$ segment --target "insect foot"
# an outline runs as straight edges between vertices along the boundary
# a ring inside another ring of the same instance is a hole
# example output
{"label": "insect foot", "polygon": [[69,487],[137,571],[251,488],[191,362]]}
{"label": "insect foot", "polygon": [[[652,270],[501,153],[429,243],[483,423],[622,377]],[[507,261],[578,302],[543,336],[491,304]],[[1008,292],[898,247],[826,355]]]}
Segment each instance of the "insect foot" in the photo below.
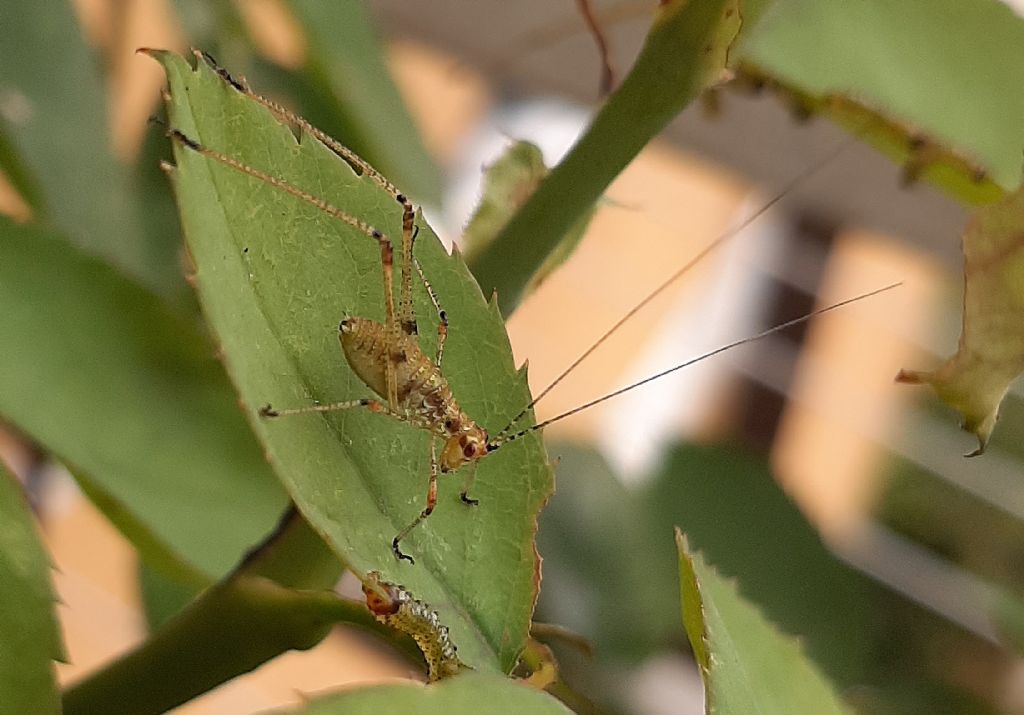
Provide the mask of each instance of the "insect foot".
{"label": "insect foot", "polygon": [[280,416],[280,413],[277,411],[268,403],[260,408],[258,411],[259,416],[262,418],[272,418]]}
{"label": "insect foot", "polygon": [[392,545],[392,550],[397,559],[407,561],[411,564],[415,564],[415,560],[410,556],[401,551],[399,544],[401,535],[398,535],[393,538]]}

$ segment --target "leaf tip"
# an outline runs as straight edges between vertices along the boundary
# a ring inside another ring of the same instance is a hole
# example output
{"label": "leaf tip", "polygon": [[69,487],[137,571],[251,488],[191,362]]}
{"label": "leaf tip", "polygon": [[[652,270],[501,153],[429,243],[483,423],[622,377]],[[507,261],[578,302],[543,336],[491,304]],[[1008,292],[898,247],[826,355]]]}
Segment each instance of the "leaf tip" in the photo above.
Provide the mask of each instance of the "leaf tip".
{"label": "leaf tip", "polygon": [[680,527],[674,525],[674,536],[677,548],[681,553],[689,553],[689,546],[687,537]]}
{"label": "leaf tip", "polygon": [[517,370],[517,377],[524,380],[528,379],[529,363],[529,359],[526,359],[522,364]]}
{"label": "leaf tip", "polygon": [[136,54],[142,54],[150,57],[159,62],[162,62],[162,56],[168,51],[159,49],[147,47],[138,47],[135,51]]}

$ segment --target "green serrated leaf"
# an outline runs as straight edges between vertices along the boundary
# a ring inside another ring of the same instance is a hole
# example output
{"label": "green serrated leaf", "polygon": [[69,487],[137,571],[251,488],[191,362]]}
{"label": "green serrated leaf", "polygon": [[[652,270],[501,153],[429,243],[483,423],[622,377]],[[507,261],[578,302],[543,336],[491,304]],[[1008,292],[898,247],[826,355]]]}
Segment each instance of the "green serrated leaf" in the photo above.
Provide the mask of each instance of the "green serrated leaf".
{"label": "green serrated leaf", "polygon": [[60,708],[52,659],[62,658],[62,646],[54,610],[55,599],[50,581],[50,560],[37,534],[28,503],[19,484],[0,462],[0,635],[0,713],[58,713]]}
{"label": "green serrated leaf", "polygon": [[902,167],[904,182],[928,181],[962,202],[973,204],[987,204],[999,199],[1004,193],[1004,189],[988,177],[977,161],[965,157],[954,147],[942,145],[923,133],[921,128],[873,107],[868,100],[858,96],[835,93],[816,95],[786,83],[750,63],[742,63],[737,73],[737,86],[768,87],[776,93],[800,115],[822,114],[837,124],[844,127],[858,138],[872,145]]}
{"label": "green serrated leaf", "polygon": [[794,87],[820,97],[834,93],[856,98],[873,108],[916,126],[941,142],[954,146],[981,164],[1004,189],[1014,190],[1021,182],[1020,158],[1024,143],[1020,119],[1024,114],[1024,66],[1017,50],[1024,41],[1024,22],[1007,4],[996,0],[904,0],[896,3],[889,0],[781,0],[765,15],[754,33],[747,34],[736,55]]}
{"label": "green serrated leaf", "polygon": [[271,528],[287,502],[238,410],[234,393],[195,324],[172,313],[156,296],[128,280],[100,260],[86,256],[56,234],[34,226],[17,225],[0,216],[0,330],[7,348],[0,351],[0,414],[89,479],[112,509],[111,515],[146,556],[150,547],[174,552],[157,555],[152,564],[168,564],[179,558],[210,579],[227,572],[244,550]]}
{"label": "green serrated leaf", "polygon": [[313,701],[296,712],[305,715],[330,715],[334,713],[349,715],[378,715],[383,712],[405,712],[423,715],[475,715],[485,711],[490,715],[518,715],[525,713],[540,715],[564,715],[572,712],[553,697],[525,684],[498,677],[474,673],[465,673],[429,687],[414,684],[402,685],[384,685],[358,689]]}
{"label": "green serrated leaf", "polygon": [[[538,561],[533,544],[537,514],[551,490],[551,474],[538,437],[518,440],[480,462],[474,492],[481,505],[470,509],[457,496],[460,475],[443,477],[436,512],[402,544],[417,560],[415,565],[397,562],[389,547],[393,536],[419,512],[425,500],[429,455],[427,433],[364,409],[260,421],[255,409],[267,403],[286,408],[371,395],[346,364],[337,341],[337,323],[345,315],[384,319],[379,248],[369,237],[285,192],[178,145],[176,169],[171,173],[196,271],[196,283],[206,316],[223,346],[226,364],[278,474],[308,520],[352,567],[361,571],[377,570],[438,610],[465,662],[480,670],[510,670],[525,641],[539,582]],[[195,140],[319,196],[395,238],[400,235],[400,209],[393,199],[320,143],[305,135],[297,142],[291,130],[203,65],[195,70],[179,56],[159,54],[170,81],[169,117],[173,126]],[[421,219],[416,254],[449,316],[451,324],[444,369],[460,405],[487,429],[498,430],[529,401],[527,386],[516,373],[503,325],[490,309],[460,259],[448,255]],[[416,288],[416,303],[425,352],[433,353],[435,314],[421,285]]]}
{"label": "green serrated leaf", "polygon": [[734,585],[725,580],[697,554],[692,553],[681,531],[676,529],[682,597],[682,616],[705,686],[706,712],[725,715],[814,713],[820,715],[851,712],[840,700],[826,679],[804,655],[797,642],[777,631],[756,608],[738,594]]}
{"label": "green serrated leaf", "polygon": [[[868,579],[837,560],[823,544],[818,533],[778,485],[767,462],[734,447],[685,445],[669,452],[656,477],[645,487],[641,510],[660,540],[675,524],[684,528],[691,543],[712,559],[722,572],[739,579],[740,592],[759,606],[773,623],[802,639],[808,655],[834,681],[845,686],[862,682],[871,667],[873,643],[880,637],[874,615],[877,605],[876,592]],[[659,558],[660,574],[676,556],[659,541],[647,547],[652,558]],[[652,575],[655,590],[667,586]]]}

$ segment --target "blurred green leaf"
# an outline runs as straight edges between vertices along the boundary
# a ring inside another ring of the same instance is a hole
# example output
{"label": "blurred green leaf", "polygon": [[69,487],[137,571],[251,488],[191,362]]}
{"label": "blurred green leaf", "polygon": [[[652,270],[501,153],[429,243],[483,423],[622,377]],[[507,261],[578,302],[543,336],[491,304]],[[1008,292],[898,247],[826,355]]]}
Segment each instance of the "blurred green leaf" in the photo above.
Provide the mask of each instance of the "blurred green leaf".
{"label": "blurred green leaf", "polygon": [[34,226],[18,226],[0,217],[0,330],[9,348],[0,352],[0,414],[88,478],[154,538],[136,542],[145,552],[149,545],[164,544],[178,557],[211,578],[226,572],[242,552],[270,528],[285,505],[285,498],[240,413],[235,396],[209,346],[194,324],[172,314],[156,296],[128,281],[102,262],[84,255],[54,233]]}
{"label": "blurred green leaf", "polygon": [[[380,631],[362,602],[341,599],[331,590],[342,570],[337,557],[291,506],[271,534],[242,558],[235,570],[201,593],[179,612],[169,615],[167,599],[158,605],[168,619],[137,647],[71,685],[62,694],[66,714],[107,712],[162,713],[255,668],[290,649],[306,650],[320,642],[337,622],[353,623]],[[156,584],[161,599],[173,595],[166,586]]]}
{"label": "blurred green leaf", "polygon": [[199,569],[181,554],[177,552],[128,506],[98,481],[85,474],[81,469],[71,466],[70,470],[74,478],[88,499],[135,547],[148,565],[158,570],[167,578],[187,588],[198,590],[210,585],[214,574]]}
{"label": "blurred green leaf", "polygon": [[767,88],[779,95],[798,118],[819,114],[844,127],[859,139],[873,146],[902,167],[903,182],[907,184],[919,181],[928,181],[962,202],[969,204],[986,204],[998,200],[1005,191],[988,176],[978,162],[964,155],[962,150],[942,143],[923,133],[920,128],[882,110],[875,109],[858,95],[847,95],[836,93],[817,95],[788,84],[750,63],[742,63],[737,69],[737,82],[731,86],[738,89],[750,88],[756,90]]}
{"label": "blurred green leaf", "polygon": [[[1024,432],[1024,397],[1011,390],[1001,404],[999,420],[999,429],[995,430],[989,444],[1004,453],[1005,455],[1024,462],[1024,443],[1016,437]],[[948,416],[948,410],[944,413]]]}
{"label": "blurred green leaf", "polygon": [[50,580],[50,562],[37,533],[28,502],[19,484],[0,461],[0,635],[0,711],[7,713],[59,713],[59,704],[53,660],[62,658],[62,645],[54,611],[55,599]]}
{"label": "blurred green leaf", "polygon": [[162,164],[171,158],[170,151],[162,132],[154,127],[145,136],[134,163],[129,169],[129,179],[145,217],[142,227],[147,245],[173,247],[173,251],[168,256],[169,264],[163,268],[174,273],[178,287],[186,288],[184,295],[176,297],[188,315],[198,314],[198,307],[194,293],[187,286],[183,278],[187,270],[187,258],[181,249],[183,245],[182,234],[176,206]]}
{"label": "blurred green leaf", "polygon": [[106,89],[98,67],[99,60],[84,43],[70,2],[39,3],[28,0],[13,0],[0,6],[0,112],[7,123],[8,139],[42,194],[34,203],[46,209],[38,218],[64,230],[76,245],[112,263],[154,291],[176,302],[189,294],[181,276],[178,258],[179,239],[164,233],[161,240],[147,241],[136,185],[130,171],[112,157],[106,111]]}
{"label": "blurred green leaf", "polygon": [[[380,570],[387,581],[401,584],[440,612],[465,662],[481,670],[510,670],[525,641],[538,585],[537,562],[533,545],[537,514],[551,489],[551,475],[537,437],[517,441],[480,463],[474,493],[482,503],[472,510],[459,502],[453,478],[443,479],[436,513],[403,543],[417,564],[398,563],[391,551],[391,538],[422,509],[428,475],[429,437],[423,430],[362,410],[260,421],[256,428],[291,495],[310,522],[356,571]],[[284,192],[179,146],[173,177],[189,246],[197,267],[197,285],[207,318],[223,344],[228,369],[253,417],[260,404],[291,407],[371,395],[347,366],[337,342],[337,323],[345,313],[382,320],[380,249],[369,237]],[[216,76],[205,64],[194,70],[180,57],[163,55],[173,97],[168,110],[173,125],[196,140],[320,196],[398,238],[401,212],[394,200],[317,141],[305,136],[297,143],[289,128]],[[524,376],[515,371],[504,328],[494,306],[486,303],[460,260],[450,257],[421,220],[416,253],[451,319],[444,369],[462,406],[492,431],[502,427],[529,399]],[[416,300],[424,351],[431,355],[436,314],[418,282]]]}
{"label": "blurred green leaf", "polygon": [[681,583],[683,621],[696,657],[705,688],[706,712],[724,715],[754,713],[788,715],[792,713],[849,713],[827,681],[806,657],[796,641],[779,633],[755,606],[739,595],[734,584],[722,578],[715,569],[705,563],[702,556],[691,551],[683,534],[677,528],[676,535]]}
{"label": "blurred green leaf", "polygon": [[738,580],[740,592],[763,608],[767,618],[784,630],[801,637],[810,656],[836,681],[845,685],[861,682],[871,663],[871,651],[876,637],[873,607],[877,589],[864,578],[836,560],[822,544],[817,533],[778,487],[767,464],[734,448],[686,446],[673,450],[645,494],[643,511],[663,535],[673,522],[685,530],[691,543],[709,556],[723,573]]}
{"label": "blurred green leaf", "polygon": [[[1024,575],[1019,567],[1024,560],[1024,522],[998,506],[965,491],[962,487],[905,460],[892,459],[884,481],[885,486],[875,509],[877,519],[888,527],[942,558],[959,566],[986,581],[1003,584],[1015,592],[1024,592]],[[1007,505],[1013,510],[1013,497],[1007,495]]]}
{"label": "blurred green leaf", "polygon": [[491,715],[518,715],[525,713],[540,715],[563,715],[572,712],[554,698],[525,684],[499,677],[468,672],[427,687],[416,684],[384,685],[357,689],[313,701],[295,712],[304,715],[330,715],[334,713],[349,715],[379,715],[383,712],[417,713],[417,715],[477,715],[483,711]]}
{"label": "blurred green leaf", "polygon": [[993,619],[1005,644],[1011,648],[1018,655],[1024,654],[1024,602],[1019,598],[1005,598],[992,605]]}
{"label": "blurred green leaf", "polygon": [[666,531],[649,520],[640,495],[624,486],[603,458],[592,448],[562,442],[549,444],[549,453],[558,460],[556,491],[541,516],[537,545],[544,560],[543,583],[536,619],[565,627],[591,642],[594,655],[587,657],[574,645],[544,639],[556,652],[560,676],[576,690],[602,705],[602,712],[629,712],[621,684],[635,675],[632,669],[658,653],[685,648],[685,637],[678,627],[678,593],[677,558]]}
{"label": "blurred green leaf", "polygon": [[1024,233],[1024,186],[999,202],[982,208],[975,213],[963,236],[964,266],[964,304],[960,342],[956,353],[935,370],[924,372],[901,370],[896,377],[897,382],[931,384],[942,401],[962,414],[962,428],[976,436],[979,447],[968,456],[983,454],[997,421],[1000,408],[1012,382],[1024,371],[1024,322],[1021,318],[1024,307],[1024,255],[1021,251],[1021,237]]}
{"label": "blurred green leaf", "polygon": [[[836,561],[822,545],[816,533],[776,485],[766,464],[733,448],[682,446],[670,451],[654,478],[640,489],[627,489],[594,451],[558,443],[549,449],[559,457],[557,491],[542,516],[538,543],[545,561],[544,586],[538,608],[539,619],[562,624],[594,641],[598,664],[580,667],[578,660],[560,648],[559,657],[567,678],[595,697],[609,683],[625,677],[620,667],[680,644],[672,638],[678,617],[676,555],[669,537],[674,522],[687,528],[690,540],[716,560],[726,574],[738,578],[740,590],[785,630],[802,637],[808,652],[833,679],[844,685],[862,684],[872,673],[874,648],[880,635],[874,624],[880,589]],[[605,692],[601,697],[614,700],[615,692]],[[643,608],[622,608],[640,602]]]}
{"label": "blurred green leaf", "polygon": [[440,204],[442,188],[441,172],[426,151],[418,131],[390,75],[382,48],[362,1],[339,2],[319,0],[286,0],[302,32],[305,45],[302,65],[296,69],[286,68],[260,56],[236,3],[229,0],[176,0],[176,5],[194,46],[208,51],[236,77],[245,77],[260,93],[281,102],[330,135],[336,137],[385,174],[417,203]]}
{"label": "blurred green leaf", "polygon": [[937,713],[954,713],[958,715],[1006,715],[1006,711],[990,702],[980,695],[955,686],[903,677],[898,682],[854,691],[849,694],[849,702],[856,712],[874,715],[933,715]]}
{"label": "blurred green leaf", "polygon": [[979,162],[1004,189],[1013,190],[1021,183],[1021,153],[1024,148],[1024,66],[1018,50],[1024,43],[1024,21],[1005,3],[994,0],[905,0],[896,3],[889,0],[779,0],[754,31],[746,35],[736,55],[789,85],[817,96],[837,94],[853,97],[958,149]]}
{"label": "blurred green leaf", "polygon": [[[538,606],[539,619],[564,626],[590,639],[603,662],[638,662],[672,642],[677,634],[678,606],[673,549],[663,530],[655,527],[644,511],[640,496],[625,487],[597,452],[583,447],[559,442],[549,446],[552,455],[558,455],[557,490],[541,517],[537,544],[544,559],[544,586]],[[623,608],[624,603],[643,603],[644,608]],[[586,689],[591,692],[600,685],[596,683]]]}
{"label": "blurred green leaf", "polygon": [[527,141],[513,141],[493,163],[485,167],[480,200],[465,228],[460,243],[460,249],[467,262],[473,262],[491,243],[513,215],[533,193],[548,173],[541,151],[535,144]]}
{"label": "blurred green leaf", "polygon": [[178,580],[167,577],[160,571],[149,566],[146,561],[140,561],[137,569],[139,588],[142,605],[149,631],[154,632],[166,623],[196,597],[198,590],[184,584]]}
{"label": "blurred green leaf", "polygon": [[[499,158],[485,169],[481,199],[463,234],[459,244],[466,262],[472,263],[487,250],[507,223],[534,192],[548,173],[539,147],[527,141],[513,141]],[[551,251],[543,263],[530,278],[526,293],[532,291],[570,256],[584,236],[594,213],[593,206],[590,211],[584,212],[559,243]]]}
{"label": "blurred green leaf", "polygon": [[589,128],[561,163],[552,172],[491,245],[470,267],[486,294],[496,289],[503,312],[507,314],[517,304],[528,281],[576,222],[592,208],[607,186],[653,137],[710,83],[718,79],[725,68],[727,54],[740,28],[738,0],[668,0],[661,3],[642,52],[628,76],[595,117]]}
{"label": "blurred green leaf", "polygon": [[329,0],[287,0],[302,26],[307,40],[306,59],[301,75],[308,91],[304,109],[311,109],[310,97],[318,97],[321,110],[306,117],[347,145],[372,164],[418,203],[440,204],[442,176],[425,148],[415,125],[389,73],[383,53],[363,1],[336,2]]}
{"label": "blurred green leaf", "polygon": [[0,168],[4,173],[4,177],[19,194],[33,212],[38,214],[45,211],[45,202],[41,188],[12,141],[9,123],[4,118],[4,112],[0,110]]}

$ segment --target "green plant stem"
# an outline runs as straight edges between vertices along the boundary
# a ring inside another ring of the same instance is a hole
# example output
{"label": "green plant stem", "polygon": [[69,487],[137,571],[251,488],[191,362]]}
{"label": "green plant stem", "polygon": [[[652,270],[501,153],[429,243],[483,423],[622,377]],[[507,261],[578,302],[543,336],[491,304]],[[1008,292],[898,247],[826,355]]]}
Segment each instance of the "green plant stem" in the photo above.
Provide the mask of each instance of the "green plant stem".
{"label": "green plant stem", "polygon": [[135,713],[160,713],[183,703],[238,675],[248,672],[281,653],[292,649],[305,650],[315,645],[327,635],[333,622],[359,619],[366,612],[362,605],[340,599],[331,592],[300,592],[283,587],[266,578],[239,573],[214,586],[138,648],[101,671],[64,691],[64,713],[130,712]]}
{"label": "green plant stem", "polygon": [[736,0],[669,0],[662,3],[641,54],[621,86],[598,113],[587,131],[488,247],[470,266],[485,294],[496,289],[500,308],[505,315],[516,305],[533,274],[578,218],[591,209],[608,185],[640,151],[657,134],[724,69],[727,51],[738,33],[739,21]]}
{"label": "green plant stem", "polygon": [[[132,652],[66,689],[62,697],[65,713],[129,712],[136,713],[164,712],[262,664],[289,650],[307,650],[321,641],[335,623],[346,622],[386,633],[373,619],[362,603],[341,599],[329,590],[342,572],[342,564],[295,509],[291,507],[271,537],[247,555],[235,572],[211,587]],[[403,640],[397,644],[408,653],[411,645]]]}

